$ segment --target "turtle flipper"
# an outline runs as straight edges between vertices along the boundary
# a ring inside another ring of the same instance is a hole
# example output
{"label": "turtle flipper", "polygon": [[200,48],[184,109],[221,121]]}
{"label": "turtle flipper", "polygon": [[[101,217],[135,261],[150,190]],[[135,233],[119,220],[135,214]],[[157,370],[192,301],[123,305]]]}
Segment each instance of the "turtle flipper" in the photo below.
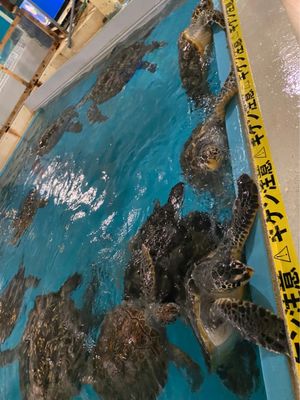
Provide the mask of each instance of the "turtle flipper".
{"label": "turtle flipper", "polygon": [[153,260],[150,254],[150,249],[143,244],[142,243],[141,256],[141,268],[140,266],[142,285],[142,294],[147,302],[155,302],[155,267],[153,263]]}
{"label": "turtle flipper", "polygon": [[250,231],[252,225],[259,205],[258,200],[258,191],[255,182],[246,174],[244,174],[239,177],[237,182],[238,190],[238,194],[233,207],[233,216],[231,226],[227,233],[227,237],[231,251],[231,259],[239,259],[246,239]]}
{"label": "turtle flipper", "polygon": [[107,120],[108,118],[108,117],[102,114],[99,110],[96,104],[93,103],[88,110],[87,115],[89,122],[92,123],[99,122],[103,122]]}
{"label": "turtle flipper", "polygon": [[229,265],[225,265],[222,263],[218,263],[213,266],[212,271],[212,279],[215,289],[219,292],[225,292],[247,284],[251,277],[253,273],[253,269],[249,267],[241,262],[237,260],[232,260]]}
{"label": "turtle flipper", "polygon": [[193,361],[189,356],[176,346],[169,344],[168,347],[171,361],[173,361],[177,368],[181,370],[184,374],[191,387],[191,390],[194,392],[198,390],[203,382],[204,378],[201,370],[198,364]]}
{"label": "turtle flipper", "polygon": [[78,121],[73,121],[68,125],[66,130],[69,132],[75,133],[79,133],[81,132],[83,127],[81,123]]}
{"label": "turtle flipper", "polygon": [[175,212],[178,212],[181,208],[183,203],[184,191],[184,185],[181,181],[174,186],[172,188],[169,195],[168,199],[168,203],[173,207]]}
{"label": "turtle flipper", "polygon": [[0,367],[2,367],[13,362],[17,359],[19,351],[19,346],[18,346],[13,349],[9,349],[2,352],[0,352]]}
{"label": "turtle flipper", "polygon": [[230,100],[237,94],[238,90],[237,83],[234,70],[233,67],[232,67],[230,72],[222,87],[221,91],[215,99],[213,105],[214,113],[219,119],[224,120],[225,116],[225,109]]}
{"label": "turtle flipper", "polygon": [[80,274],[78,273],[76,273],[71,276],[71,277],[67,279],[61,288],[60,291],[62,295],[67,296],[79,286],[82,280],[82,278]]}
{"label": "turtle flipper", "polygon": [[218,10],[210,10],[204,13],[204,17],[206,22],[206,24],[213,23],[217,24],[220,28],[225,29],[225,23],[224,16],[222,12]]}
{"label": "turtle flipper", "polygon": [[148,62],[149,61],[142,61],[140,65],[140,68],[148,71],[149,72],[153,73],[156,72],[157,66],[157,64]]}
{"label": "turtle flipper", "polygon": [[31,276],[26,277],[25,280],[25,286],[27,289],[32,287],[33,288],[37,287],[38,283],[39,285],[40,279],[30,275]]}
{"label": "turtle flipper", "polygon": [[215,301],[212,306],[210,312],[213,320],[217,320],[219,317],[223,318],[239,331],[242,337],[264,347],[268,350],[278,353],[283,353],[289,356],[288,344],[285,330],[284,321],[268,310],[251,302],[227,298],[220,298]]}
{"label": "turtle flipper", "polygon": [[221,360],[220,364],[216,368],[216,372],[226,387],[232,392],[241,398],[249,398],[250,394],[255,392],[259,384],[260,374],[257,362],[257,356],[253,344],[244,340],[242,341],[238,341],[232,351],[226,354],[225,358]]}

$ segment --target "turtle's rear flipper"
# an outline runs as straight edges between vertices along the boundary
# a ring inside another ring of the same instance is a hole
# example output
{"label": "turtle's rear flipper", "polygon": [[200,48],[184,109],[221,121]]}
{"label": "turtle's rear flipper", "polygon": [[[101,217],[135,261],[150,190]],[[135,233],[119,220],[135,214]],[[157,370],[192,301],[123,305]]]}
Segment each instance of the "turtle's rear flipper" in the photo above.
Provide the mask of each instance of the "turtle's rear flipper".
{"label": "turtle's rear flipper", "polygon": [[88,119],[90,123],[101,122],[107,121],[108,117],[102,114],[99,110],[96,104],[92,104],[88,110],[87,115]]}
{"label": "turtle's rear flipper", "polygon": [[222,318],[229,322],[232,326],[238,330],[242,337],[264,347],[268,350],[278,353],[282,353],[289,355],[288,345],[285,330],[284,321],[268,310],[251,302],[227,298],[220,298],[214,302],[210,311],[213,319]]}
{"label": "turtle's rear flipper", "polygon": [[148,62],[149,61],[142,61],[140,65],[140,68],[148,71],[149,72],[153,73],[156,72],[157,66],[156,64]]}
{"label": "turtle's rear flipper", "polygon": [[78,121],[73,121],[69,123],[66,130],[69,132],[75,133],[79,133],[81,132],[83,127],[81,123]]}
{"label": "turtle's rear flipper", "polygon": [[228,353],[226,358],[216,367],[216,372],[226,387],[238,396],[242,398],[248,398],[251,393],[255,392],[258,386],[260,374],[257,362],[257,356],[253,344],[246,341],[238,341],[232,351]]}
{"label": "turtle's rear flipper", "polygon": [[35,277],[30,275],[31,276],[26,277],[25,280],[25,287],[28,288],[32,288],[30,287],[36,288],[40,281],[41,280]]}
{"label": "turtle's rear flipper", "polygon": [[189,356],[176,346],[169,344],[169,355],[171,360],[173,361],[177,368],[181,370],[184,374],[190,385],[193,392],[198,390],[203,382],[203,375],[199,366],[199,365],[194,362]]}

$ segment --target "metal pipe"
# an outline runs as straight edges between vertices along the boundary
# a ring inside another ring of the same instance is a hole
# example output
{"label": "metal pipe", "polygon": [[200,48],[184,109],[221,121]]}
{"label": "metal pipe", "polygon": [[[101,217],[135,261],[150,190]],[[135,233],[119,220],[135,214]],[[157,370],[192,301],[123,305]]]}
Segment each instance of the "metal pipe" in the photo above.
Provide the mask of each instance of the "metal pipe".
{"label": "metal pipe", "polygon": [[70,48],[72,47],[72,43],[73,21],[74,17],[75,7],[76,0],[72,0],[72,5],[70,19],[69,29],[68,38],[68,48]]}

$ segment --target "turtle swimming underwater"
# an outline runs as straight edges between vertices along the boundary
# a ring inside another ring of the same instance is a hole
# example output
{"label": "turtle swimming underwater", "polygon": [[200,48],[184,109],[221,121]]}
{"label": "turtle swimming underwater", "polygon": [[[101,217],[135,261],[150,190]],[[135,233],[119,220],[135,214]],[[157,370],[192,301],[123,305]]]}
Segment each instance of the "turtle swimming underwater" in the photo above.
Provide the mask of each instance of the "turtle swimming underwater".
{"label": "turtle swimming underwater", "polygon": [[36,287],[40,280],[32,276],[25,277],[25,270],[23,265],[21,265],[18,271],[10,281],[8,285],[3,292],[0,297],[0,343],[3,343],[10,335],[14,327],[20,312],[25,292],[28,288],[32,287]]}
{"label": "turtle swimming underwater", "polygon": [[37,189],[32,189],[28,194],[23,202],[17,215],[14,217],[12,225],[13,227],[13,236],[11,242],[14,245],[18,244],[21,237],[26,230],[32,222],[35,215],[38,209],[45,207],[48,203],[47,199],[42,198]]}
{"label": "turtle swimming underwater", "polygon": [[[227,387],[242,396],[250,392],[254,383],[251,374],[245,374],[242,364],[243,356],[237,348],[244,346],[239,342],[240,337],[262,346],[271,351],[288,354],[288,347],[283,320],[278,317],[268,310],[251,302],[244,300],[244,289],[254,271],[240,261],[244,243],[248,235],[258,207],[258,194],[256,185],[248,175],[244,174],[238,180],[238,195],[234,204],[232,221],[219,246],[206,257],[192,265],[186,277],[185,285],[187,298],[186,299],[185,314],[202,345],[209,364],[212,370],[217,372]],[[237,352],[231,351],[235,348]]]}
{"label": "turtle swimming underwater", "polygon": [[181,33],[178,41],[179,59],[179,67],[182,85],[188,95],[194,102],[196,107],[200,107],[205,99],[204,95],[209,92],[207,79],[213,35],[211,27],[212,23],[218,24],[221,28],[225,29],[225,24],[223,14],[219,11],[214,9],[212,0],[201,0],[199,4],[195,9],[193,13],[190,25]]}
{"label": "turtle swimming underwater", "polygon": [[193,390],[197,390],[201,384],[202,378],[199,367],[191,360],[189,356],[167,341],[164,325],[175,320],[179,312],[179,306],[173,303],[158,304],[155,300],[155,269],[148,249],[142,244],[143,259],[141,263],[142,293],[139,299],[124,301],[105,316],[101,328],[101,332],[95,347],[91,362],[92,366],[93,387],[103,400],[117,399],[122,400],[138,400],[142,399],[149,400],[155,399],[167,381],[167,367],[169,361],[173,361],[175,365],[185,372]]}
{"label": "turtle swimming underwater", "polygon": [[5,365],[19,358],[19,371],[21,392],[24,399],[29,400],[66,400],[76,395],[80,391],[81,379],[81,374],[84,374],[88,353],[84,345],[87,327],[83,325],[82,313],[76,307],[70,296],[71,292],[77,288],[81,281],[81,276],[75,273],[64,284],[58,292],[38,296],[35,301],[34,307],[30,313],[27,324],[20,343],[16,348],[0,353],[0,365]]}
{"label": "turtle swimming underwater", "polygon": [[204,189],[212,190],[215,193],[224,193],[224,176],[228,172],[229,166],[229,154],[228,147],[225,124],[225,107],[230,100],[237,92],[237,86],[235,76],[232,70],[225,82],[220,93],[217,97],[211,113],[206,120],[195,128],[184,146],[180,160],[183,172],[187,180],[200,191]]}
{"label": "turtle swimming underwater", "polygon": [[74,105],[66,109],[46,130],[41,137],[38,144],[37,152],[36,152],[38,156],[42,156],[48,153],[58,142],[62,136],[65,132],[69,132],[78,133],[82,131],[82,125],[78,119],[78,114],[76,110]]}
{"label": "turtle swimming underwater", "polygon": [[101,72],[92,90],[79,102],[78,107],[90,100],[92,104],[89,108],[87,114],[90,123],[107,121],[107,117],[102,114],[98,108],[98,106],[118,94],[131,79],[138,68],[143,68],[153,73],[156,69],[156,65],[147,61],[143,61],[143,57],[148,53],[160,48],[166,43],[154,41],[150,44],[146,44],[142,41],[138,41],[119,51],[109,64],[105,71]]}

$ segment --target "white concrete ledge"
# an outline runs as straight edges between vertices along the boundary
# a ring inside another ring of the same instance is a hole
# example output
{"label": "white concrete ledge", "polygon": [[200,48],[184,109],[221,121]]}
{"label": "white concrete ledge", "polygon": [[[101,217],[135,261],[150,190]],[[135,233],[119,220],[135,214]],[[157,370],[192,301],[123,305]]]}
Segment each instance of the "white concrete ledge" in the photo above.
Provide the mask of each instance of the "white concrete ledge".
{"label": "white concrete ledge", "polygon": [[170,0],[132,0],[126,7],[113,17],[111,21],[102,28],[87,44],[81,51],[68,61],[47,81],[39,88],[34,91],[28,98],[25,103],[26,107],[33,112],[44,106],[51,101],[62,91],[88,71],[111,51],[116,43],[123,41],[135,31],[150,21],[156,16],[170,3],[175,3]]}

